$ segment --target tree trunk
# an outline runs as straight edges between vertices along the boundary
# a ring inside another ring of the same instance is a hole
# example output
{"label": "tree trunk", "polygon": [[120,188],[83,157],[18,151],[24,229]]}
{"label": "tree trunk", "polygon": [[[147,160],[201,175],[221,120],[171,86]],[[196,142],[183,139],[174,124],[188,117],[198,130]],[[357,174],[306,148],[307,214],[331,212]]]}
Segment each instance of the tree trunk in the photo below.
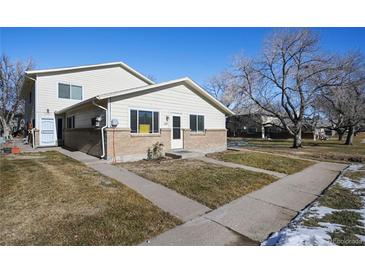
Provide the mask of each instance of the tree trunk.
{"label": "tree trunk", "polygon": [[11,131],[11,130],[9,126],[6,122],[6,120],[2,117],[0,117],[0,124],[2,125],[3,131],[3,136],[6,137],[10,135]]}
{"label": "tree trunk", "polygon": [[301,131],[300,129],[299,131],[297,131],[293,137],[293,148],[301,148],[302,146]]}
{"label": "tree trunk", "polygon": [[341,141],[343,140],[344,132],[338,132],[338,140]]}
{"label": "tree trunk", "polygon": [[345,145],[351,145],[353,144],[354,130],[353,126],[350,126],[348,130],[348,132],[346,140]]}

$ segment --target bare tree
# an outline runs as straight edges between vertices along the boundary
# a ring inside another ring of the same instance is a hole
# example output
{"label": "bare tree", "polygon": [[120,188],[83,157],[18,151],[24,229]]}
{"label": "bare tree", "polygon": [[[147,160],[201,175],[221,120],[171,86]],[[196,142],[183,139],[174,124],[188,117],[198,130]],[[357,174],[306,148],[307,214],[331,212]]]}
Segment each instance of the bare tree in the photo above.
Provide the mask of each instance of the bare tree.
{"label": "bare tree", "polygon": [[346,121],[348,128],[348,132],[347,137],[345,143],[347,145],[352,145],[353,141],[354,134],[359,130],[361,125],[365,122],[365,60],[363,55],[357,54],[353,56],[350,56],[349,67],[350,67],[348,77],[346,82],[343,88],[346,94],[347,109],[345,113]]}
{"label": "bare tree", "polygon": [[247,108],[250,101],[244,98],[246,96],[240,90],[238,84],[237,86],[236,80],[233,74],[228,71],[224,71],[216,75],[211,78],[204,87],[211,95],[221,102],[227,107],[238,113],[239,113],[242,108]]}
{"label": "bare tree", "polygon": [[347,131],[347,136],[345,144],[350,145],[352,144],[354,135],[360,128],[365,121],[365,57],[359,53],[354,53],[342,58],[342,74],[344,80],[342,86],[328,87],[324,88],[320,96],[321,103],[321,107],[328,118],[333,123],[333,127],[339,134],[339,139],[342,139],[342,135]]}
{"label": "bare tree", "polygon": [[338,136],[338,141],[342,141],[344,135],[347,129],[347,125],[345,120],[345,116],[343,111],[342,108],[343,101],[338,98],[335,97],[331,98],[332,96],[330,97],[331,101],[327,100],[326,98],[320,97],[318,102],[317,107],[321,112],[328,122],[329,124],[325,127],[331,130],[335,130]]}
{"label": "bare tree", "polygon": [[339,77],[337,63],[333,62],[333,58],[320,53],[318,45],[318,39],[310,30],[288,30],[274,33],[270,38],[266,40],[263,52],[258,58],[254,59],[245,58],[241,56],[236,59],[235,66],[235,75],[240,87],[241,92],[248,95],[250,99],[266,112],[277,118],[285,129],[293,136],[293,148],[297,148],[301,147],[301,131],[306,117],[311,117],[315,113],[312,108],[315,99],[322,89],[329,86],[337,86],[341,84],[341,77]]}
{"label": "bare tree", "polygon": [[4,136],[8,136],[11,132],[9,124],[13,120],[15,115],[24,112],[24,102],[20,95],[21,88],[24,80],[24,72],[32,68],[32,61],[12,63],[8,56],[2,54],[0,57],[0,124],[4,131]]}
{"label": "bare tree", "polygon": [[154,82],[158,81],[157,80],[157,78],[152,74],[144,74],[148,79]]}

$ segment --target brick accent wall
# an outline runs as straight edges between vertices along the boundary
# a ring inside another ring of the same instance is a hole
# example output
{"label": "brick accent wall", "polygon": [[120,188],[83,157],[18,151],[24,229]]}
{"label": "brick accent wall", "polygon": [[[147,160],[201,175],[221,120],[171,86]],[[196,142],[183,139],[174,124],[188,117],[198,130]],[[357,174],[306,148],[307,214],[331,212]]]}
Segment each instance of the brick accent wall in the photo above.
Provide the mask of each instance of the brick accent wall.
{"label": "brick accent wall", "polygon": [[[169,150],[171,146],[171,129],[161,129],[160,133],[152,134],[131,134],[129,128],[117,128],[115,129],[109,128],[106,129],[107,143],[107,156],[108,160],[112,160],[115,154],[116,161],[131,161],[143,159],[147,157],[147,151],[154,143],[159,142],[163,144],[165,151]],[[114,133],[114,147],[113,144],[113,131]]]}
{"label": "brick accent wall", "polygon": [[184,149],[189,150],[201,151],[206,153],[210,152],[214,152],[223,151],[227,149],[227,129],[209,129],[202,133],[193,133],[188,129],[184,129],[183,137],[184,139]]}
{"label": "brick accent wall", "polygon": [[101,133],[100,128],[74,128],[72,129],[64,129],[63,133],[64,135],[64,145],[69,148],[81,151],[94,156],[99,157],[102,155],[101,137]]}
{"label": "brick accent wall", "polygon": [[[107,159],[111,161],[115,155],[115,161],[134,161],[147,158],[147,149],[157,142],[163,143],[165,152],[171,150],[171,129],[161,129],[159,134],[131,134],[129,128],[107,128],[105,131],[105,146]],[[226,129],[218,130],[207,130],[203,133],[191,133],[189,129],[183,129],[183,137],[184,149],[187,150],[197,151],[206,153],[226,150],[227,146]],[[91,155],[99,157],[102,153],[100,129],[88,128],[77,128],[73,129],[64,129],[64,146],[84,152]],[[114,146],[113,143],[113,133],[114,135]]]}

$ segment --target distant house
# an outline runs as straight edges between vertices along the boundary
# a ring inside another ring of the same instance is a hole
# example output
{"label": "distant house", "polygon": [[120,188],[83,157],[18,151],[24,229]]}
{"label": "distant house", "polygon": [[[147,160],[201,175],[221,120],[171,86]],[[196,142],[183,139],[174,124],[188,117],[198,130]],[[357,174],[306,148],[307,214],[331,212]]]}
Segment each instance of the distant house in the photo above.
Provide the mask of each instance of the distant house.
{"label": "distant house", "polygon": [[226,123],[227,128],[229,137],[236,137],[259,138],[278,138],[282,139],[289,138],[290,134],[286,131],[274,125],[280,123],[278,119],[272,116],[262,114],[255,112],[256,113],[244,114],[236,115],[228,117]]}
{"label": "distant house", "polygon": [[189,78],[184,78],[157,84],[122,62],[54,69],[27,71],[26,78],[22,90],[22,95],[26,100],[25,123],[32,122],[34,139],[37,147],[62,145],[100,157],[122,161],[138,160],[146,157],[147,149],[157,142],[163,143],[165,151],[174,150],[188,150],[206,152],[221,151],[226,149],[226,131],[225,122],[226,116],[235,114]]}
{"label": "distant house", "polygon": [[[227,118],[226,125],[228,132],[228,136],[231,137],[259,138],[266,139],[286,139],[292,137],[289,132],[281,127],[281,124],[279,119],[271,115],[265,114],[258,112],[253,112],[253,113],[234,115]],[[333,136],[333,131],[326,129],[326,124],[322,122],[318,124],[312,128],[307,125],[303,127],[302,134],[302,138],[308,139],[312,139]]]}

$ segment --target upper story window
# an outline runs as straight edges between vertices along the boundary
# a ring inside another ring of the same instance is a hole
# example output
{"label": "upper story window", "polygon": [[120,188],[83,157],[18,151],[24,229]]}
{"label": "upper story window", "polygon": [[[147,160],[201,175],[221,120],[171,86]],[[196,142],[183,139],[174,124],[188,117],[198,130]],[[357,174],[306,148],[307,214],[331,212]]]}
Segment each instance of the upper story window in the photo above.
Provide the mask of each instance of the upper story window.
{"label": "upper story window", "polygon": [[205,130],[204,123],[204,116],[202,115],[190,115],[190,128],[191,132],[203,132]]}
{"label": "upper story window", "polygon": [[140,110],[130,110],[130,124],[131,132],[134,133],[158,133],[159,131],[159,112]]}
{"label": "upper story window", "polygon": [[58,98],[71,99],[78,100],[82,100],[82,88],[81,86],[66,84],[59,83],[58,86]]}

